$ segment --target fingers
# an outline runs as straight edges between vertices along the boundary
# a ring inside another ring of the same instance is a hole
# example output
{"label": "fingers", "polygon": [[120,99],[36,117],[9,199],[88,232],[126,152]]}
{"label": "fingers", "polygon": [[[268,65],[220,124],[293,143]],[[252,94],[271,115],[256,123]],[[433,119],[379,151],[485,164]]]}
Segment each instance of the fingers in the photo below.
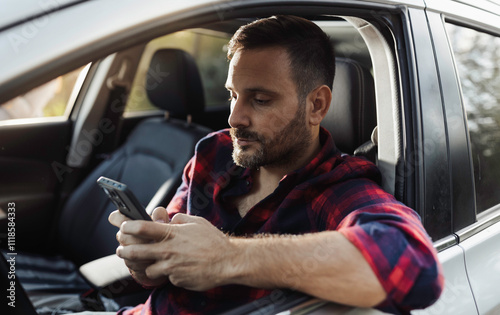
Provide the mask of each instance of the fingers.
{"label": "fingers", "polygon": [[150,260],[137,260],[139,261],[124,259],[124,261],[127,267],[131,270],[138,272],[144,272],[146,269],[148,267],[154,263],[154,261]]}
{"label": "fingers", "polygon": [[144,244],[149,243],[152,241],[151,240],[146,238],[142,238],[135,236],[123,233],[119,230],[116,235],[116,238],[120,245],[124,246],[136,244]]}
{"label": "fingers", "polygon": [[122,214],[117,210],[115,210],[109,215],[108,220],[111,224],[119,228],[120,228],[121,224],[126,221],[129,221],[130,219]]}
{"label": "fingers", "polygon": [[151,240],[156,241],[168,240],[171,236],[173,228],[170,224],[166,224],[162,223],[137,220],[134,221],[127,221],[122,223],[120,230],[123,234],[131,235],[138,238]]}
{"label": "fingers", "polygon": [[122,214],[117,210],[115,210],[109,215],[108,220],[111,224],[120,228],[116,235],[117,241],[122,245],[140,244],[149,243],[152,239],[142,237],[139,235],[131,235],[123,232],[121,228],[127,222],[134,221]]}
{"label": "fingers", "polygon": [[181,213],[178,213],[174,215],[171,221],[172,224],[181,224],[195,222],[199,217],[194,216]]}
{"label": "fingers", "polygon": [[170,272],[169,271],[169,265],[168,261],[157,261],[150,265],[145,268],[145,272],[148,277],[152,279],[158,278],[162,276],[168,276]]}
{"label": "fingers", "polygon": [[117,256],[123,259],[136,262],[155,261],[162,259],[168,259],[168,254],[156,243],[151,243],[149,244],[136,244],[125,246],[119,246],[116,250]]}
{"label": "fingers", "polygon": [[165,208],[161,207],[158,207],[153,210],[152,217],[153,221],[161,223],[167,223],[170,221],[169,218],[168,213]]}

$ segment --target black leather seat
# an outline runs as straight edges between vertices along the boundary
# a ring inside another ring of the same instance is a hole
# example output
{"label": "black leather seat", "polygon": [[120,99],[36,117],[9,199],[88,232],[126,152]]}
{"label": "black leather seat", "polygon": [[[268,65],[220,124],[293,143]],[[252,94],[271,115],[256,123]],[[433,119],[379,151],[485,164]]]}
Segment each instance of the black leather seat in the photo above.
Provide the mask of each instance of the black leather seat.
{"label": "black leather seat", "polygon": [[105,176],[127,184],[145,207],[163,184],[168,181],[168,187],[162,187],[162,192],[166,197],[156,205],[166,205],[180,183],[183,169],[193,154],[195,145],[199,139],[209,133],[209,129],[186,121],[187,117],[201,115],[204,108],[204,96],[200,77],[194,59],[184,51],[173,49],[157,50],[152,59],[149,70],[158,74],[159,79],[147,84],[148,97],[154,105],[168,112],[169,118],[153,118],[140,123],[131,134],[125,144],[97,167],[74,192],[65,205],[59,224],[59,238],[62,251],[66,256],[79,265],[92,260],[114,253],[117,245],[115,238],[117,229],[110,226],[107,217],[115,208],[95,182],[99,176]]}
{"label": "black leather seat", "polygon": [[[374,85],[373,78],[370,72],[358,62],[354,60],[346,58],[336,58],[336,72],[332,92],[332,100],[329,111],[323,120],[321,125],[330,131],[337,147],[344,153],[353,154],[359,148],[367,143],[371,143],[371,137],[376,125],[376,110]],[[370,150],[374,150],[372,145]]]}
{"label": "black leather seat", "polygon": [[169,113],[167,118],[160,117],[148,119],[140,123],[132,132],[125,143],[88,175],[72,194],[64,206],[59,220],[57,238],[60,251],[66,259],[28,255],[21,255],[17,271],[22,284],[28,290],[69,290],[78,291],[89,287],[79,277],[76,266],[107,255],[114,254],[118,244],[115,236],[117,229],[109,224],[108,217],[115,207],[95,181],[102,175],[126,183],[143,205],[151,209],[159,205],[165,206],[174,194],[181,181],[183,169],[193,154],[196,142],[212,130],[191,122],[192,117],[202,114],[204,109],[204,98],[201,80],[194,59],[184,51],[173,49],[165,49],[155,52],[150,65],[150,71],[163,74],[154,83],[147,86],[148,95],[153,104]]}

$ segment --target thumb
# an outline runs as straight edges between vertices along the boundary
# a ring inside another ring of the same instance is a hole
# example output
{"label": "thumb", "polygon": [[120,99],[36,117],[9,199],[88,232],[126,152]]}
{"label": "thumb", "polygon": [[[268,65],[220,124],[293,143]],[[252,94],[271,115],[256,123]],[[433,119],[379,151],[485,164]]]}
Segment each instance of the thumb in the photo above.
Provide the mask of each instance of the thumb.
{"label": "thumb", "polygon": [[170,221],[169,218],[168,213],[164,207],[158,207],[153,210],[152,217],[153,221],[161,223],[167,223]]}
{"label": "thumb", "polygon": [[194,216],[182,213],[176,213],[172,218],[171,223],[174,224],[180,224],[196,222],[196,221],[199,217]]}

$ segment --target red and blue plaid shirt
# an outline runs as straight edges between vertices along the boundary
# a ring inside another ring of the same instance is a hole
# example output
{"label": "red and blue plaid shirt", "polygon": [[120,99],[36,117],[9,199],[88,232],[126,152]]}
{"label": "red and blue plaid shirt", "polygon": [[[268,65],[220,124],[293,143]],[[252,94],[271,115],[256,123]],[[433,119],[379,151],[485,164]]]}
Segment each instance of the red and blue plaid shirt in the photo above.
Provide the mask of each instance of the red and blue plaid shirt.
{"label": "red and blue plaid shirt", "polygon": [[[230,197],[244,195],[250,191],[253,181],[250,170],[236,166],[232,160],[232,141],[227,130],[210,134],[197,144],[194,156],[185,168],[183,182],[167,209],[170,216],[180,212],[203,217],[228,234],[238,236],[266,233],[283,234],[299,234],[332,230],[338,230],[359,249],[374,271],[389,297],[378,308],[393,313],[408,313],[410,309],[424,307],[435,301],[439,296],[443,286],[443,278],[434,248],[421,223],[417,214],[379,187],[380,174],[375,165],[365,159],[339,154],[328,131],[322,128],[320,136],[322,150],[308,165],[283,177],[275,191],[257,204],[242,219],[233,204],[225,201]],[[219,287],[203,292],[195,292],[168,284],[154,290],[146,303],[124,312],[124,314],[215,314],[268,295],[271,291],[237,285]]]}

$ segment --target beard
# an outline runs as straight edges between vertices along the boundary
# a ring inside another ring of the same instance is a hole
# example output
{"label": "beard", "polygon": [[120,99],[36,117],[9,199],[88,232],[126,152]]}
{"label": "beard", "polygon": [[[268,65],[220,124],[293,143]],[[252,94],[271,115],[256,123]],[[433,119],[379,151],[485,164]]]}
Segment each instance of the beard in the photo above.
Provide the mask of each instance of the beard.
{"label": "beard", "polygon": [[[258,168],[262,166],[273,167],[286,167],[292,165],[304,153],[311,142],[311,135],[306,125],[305,116],[305,104],[300,104],[296,114],[292,120],[283,128],[272,136],[267,138],[256,132],[245,129],[235,128],[231,128],[230,133],[233,143],[233,152],[232,157],[236,165],[246,168]],[[237,138],[242,138],[254,141],[254,146],[258,146],[253,154],[250,151],[250,146],[240,146],[237,142]]]}

